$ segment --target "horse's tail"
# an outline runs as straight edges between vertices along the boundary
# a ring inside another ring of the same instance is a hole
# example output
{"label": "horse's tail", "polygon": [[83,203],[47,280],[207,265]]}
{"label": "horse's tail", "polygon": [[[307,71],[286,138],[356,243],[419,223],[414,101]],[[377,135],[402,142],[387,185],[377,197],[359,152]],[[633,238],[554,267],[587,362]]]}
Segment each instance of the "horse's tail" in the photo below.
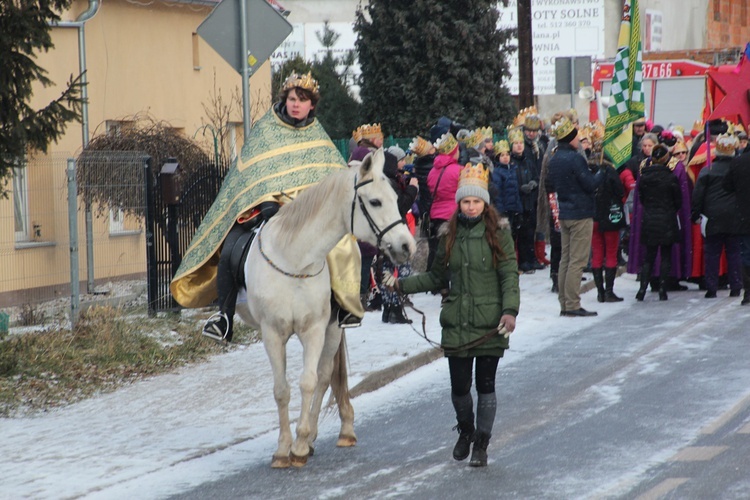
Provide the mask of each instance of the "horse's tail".
{"label": "horse's tail", "polygon": [[332,394],[341,409],[342,405],[348,406],[350,403],[350,396],[348,384],[348,363],[345,330],[342,331],[339,347],[334,357],[334,362],[330,385],[331,385]]}

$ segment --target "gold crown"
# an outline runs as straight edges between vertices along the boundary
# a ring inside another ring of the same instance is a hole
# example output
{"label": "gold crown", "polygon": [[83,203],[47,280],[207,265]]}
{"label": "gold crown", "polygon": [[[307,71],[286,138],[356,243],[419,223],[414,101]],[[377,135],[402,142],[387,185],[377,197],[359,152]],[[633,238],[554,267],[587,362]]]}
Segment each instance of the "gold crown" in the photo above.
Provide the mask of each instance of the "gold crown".
{"label": "gold crown", "polygon": [[435,143],[434,146],[438,151],[440,153],[444,154],[448,154],[452,152],[458,146],[458,142],[454,136],[449,132],[447,132],[440,137]]}
{"label": "gold crown", "polygon": [[458,188],[472,185],[480,187],[486,190],[488,188],[489,178],[489,171],[481,162],[475,165],[469,162],[461,169],[459,177]]}
{"label": "gold crown", "polygon": [[480,129],[476,129],[470,133],[467,137],[464,142],[468,148],[475,148],[484,141],[485,137]]}
{"label": "gold crown", "polygon": [[366,124],[359,127],[353,132],[353,137],[357,143],[363,139],[375,139],[373,138],[383,137],[381,126],[378,122],[374,124]]}
{"label": "gold crown", "polygon": [[508,134],[508,140],[511,144],[515,142],[524,142],[524,136],[522,131],[520,127],[516,127],[509,130],[507,136]]}
{"label": "gold crown", "polygon": [[551,132],[557,140],[563,139],[572,133],[576,128],[572,121],[566,116],[564,116],[558,120],[558,121],[551,125],[550,130]]}
{"label": "gold crown", "polygon": [[729,133],[719,135],[716,140],[716,151],[717,155],[728,156],[734,156],[739,141],[736,137],[732,132],[727,132]]}
{"label": "gold crown", "polygon": [[600,151],[602,147],[605,129],[603,124],[598,120],[586,123],[579,131],[579,140],[582,136],[588,138],[591,143],[593,150]]}
{"label": "gold crown", "polygon": [[701,120],[695,120],[694,125],[693,123],[692,131],[700,132],[703,131],[704,127],[703,121]]}
{"label": "gold crown", "polygon": [[521,109],[518,114],[513,121],[512,126],[515,127],[520,127],[524,125],[527,116],[536,115],[538,120],[538,112],[535,106],[525,108]]}
{"label": "gold crown", "polygon": [[481,133],[486,141],[487,138],[488,139],[492,140],[493,138],[493,130],[492,128],[488,126],[489,127],[483,127],[478,129]]}
{"label": "gold crown", "polygon": [[494,151],[496,155],[500,153],[509,153],[510,151],[510,146],[507,140],[500,140],[494,144]]}
{"label": "gold crown", "polygon": [[430,150],[433,146],[430,142],[420,136],[416,136],[409,145],[409,150],[411,151],[419,157],[429,154]]}
{"label": "gold crown", "polygon": [[319,94],[319,86],[317,81],[312,76],[310,71],[305,75],[300,75],[296,73],[292,73],[284,82],[282,89],[284,91],[293,88],[302,88],[311,92],[316,95]]}

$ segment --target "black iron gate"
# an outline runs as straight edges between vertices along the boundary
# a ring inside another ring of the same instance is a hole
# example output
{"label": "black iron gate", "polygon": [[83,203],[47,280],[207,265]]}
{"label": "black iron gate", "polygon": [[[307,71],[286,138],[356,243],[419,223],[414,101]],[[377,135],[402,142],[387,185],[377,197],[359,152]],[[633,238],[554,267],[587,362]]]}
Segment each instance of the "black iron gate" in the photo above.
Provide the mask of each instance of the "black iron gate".
{"label": "black iron gate", "polygon": [[[148,185],[146,190],[148,211],[146,215],[147,225],[148,311],[152,315],[159,311],[174,311],[180,308],[171,295],[169,285],[180,264],[181,259],[198,227],[211,206],[218,193],[229,166],[228,162],[210,162],[195,168],[188,174],[180,174],[179,193],[175,201],[164,185],[165,175],[154,176],[150,171],[146,176]],[[162,165],[150,167],[157,168],[162,172]],[[157,186],[152,185],[158,176]]]}

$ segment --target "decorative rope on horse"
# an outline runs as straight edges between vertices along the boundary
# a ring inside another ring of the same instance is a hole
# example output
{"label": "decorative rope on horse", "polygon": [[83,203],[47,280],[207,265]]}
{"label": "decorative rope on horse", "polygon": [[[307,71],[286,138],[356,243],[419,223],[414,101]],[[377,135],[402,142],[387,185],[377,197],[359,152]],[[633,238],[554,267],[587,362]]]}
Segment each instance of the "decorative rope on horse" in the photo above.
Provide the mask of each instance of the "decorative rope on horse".
{"label": "decorative rope on horse", "polygon": [[287,272],[277,266],[267,255],[264,251],[262,245],[261,233],[263,228],[265,225],[264,223],[258,231],[257,236],[259,250],[261,254],[269,265],[274,269],[284,275],[293,278],[297,278],[302,279],[311,278],[319,275],[325,268],[325,262],[323,263],[323,267],[317,273],[311,274],[296,274]]}

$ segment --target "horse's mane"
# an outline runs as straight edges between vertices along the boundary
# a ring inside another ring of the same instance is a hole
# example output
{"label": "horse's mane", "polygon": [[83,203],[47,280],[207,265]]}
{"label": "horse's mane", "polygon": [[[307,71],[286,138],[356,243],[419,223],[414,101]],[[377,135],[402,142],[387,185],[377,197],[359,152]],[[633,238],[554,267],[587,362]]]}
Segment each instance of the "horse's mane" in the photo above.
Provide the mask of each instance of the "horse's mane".
{"label": "horse's mane", "polygon": [[348,198],[347,193],[349,186],[349,169],[342,169],[327,176],[317,184],[305,189],[293,201],[282,206],[278,213],[274,218],[278,220],[278,235],[280,243],[285,246],[291,243],[293,238],[299,234],[302,228],[309,224],[311,219],[315,218],[323,211],[331,208],[332,199],[335,204],[340,200]]}

